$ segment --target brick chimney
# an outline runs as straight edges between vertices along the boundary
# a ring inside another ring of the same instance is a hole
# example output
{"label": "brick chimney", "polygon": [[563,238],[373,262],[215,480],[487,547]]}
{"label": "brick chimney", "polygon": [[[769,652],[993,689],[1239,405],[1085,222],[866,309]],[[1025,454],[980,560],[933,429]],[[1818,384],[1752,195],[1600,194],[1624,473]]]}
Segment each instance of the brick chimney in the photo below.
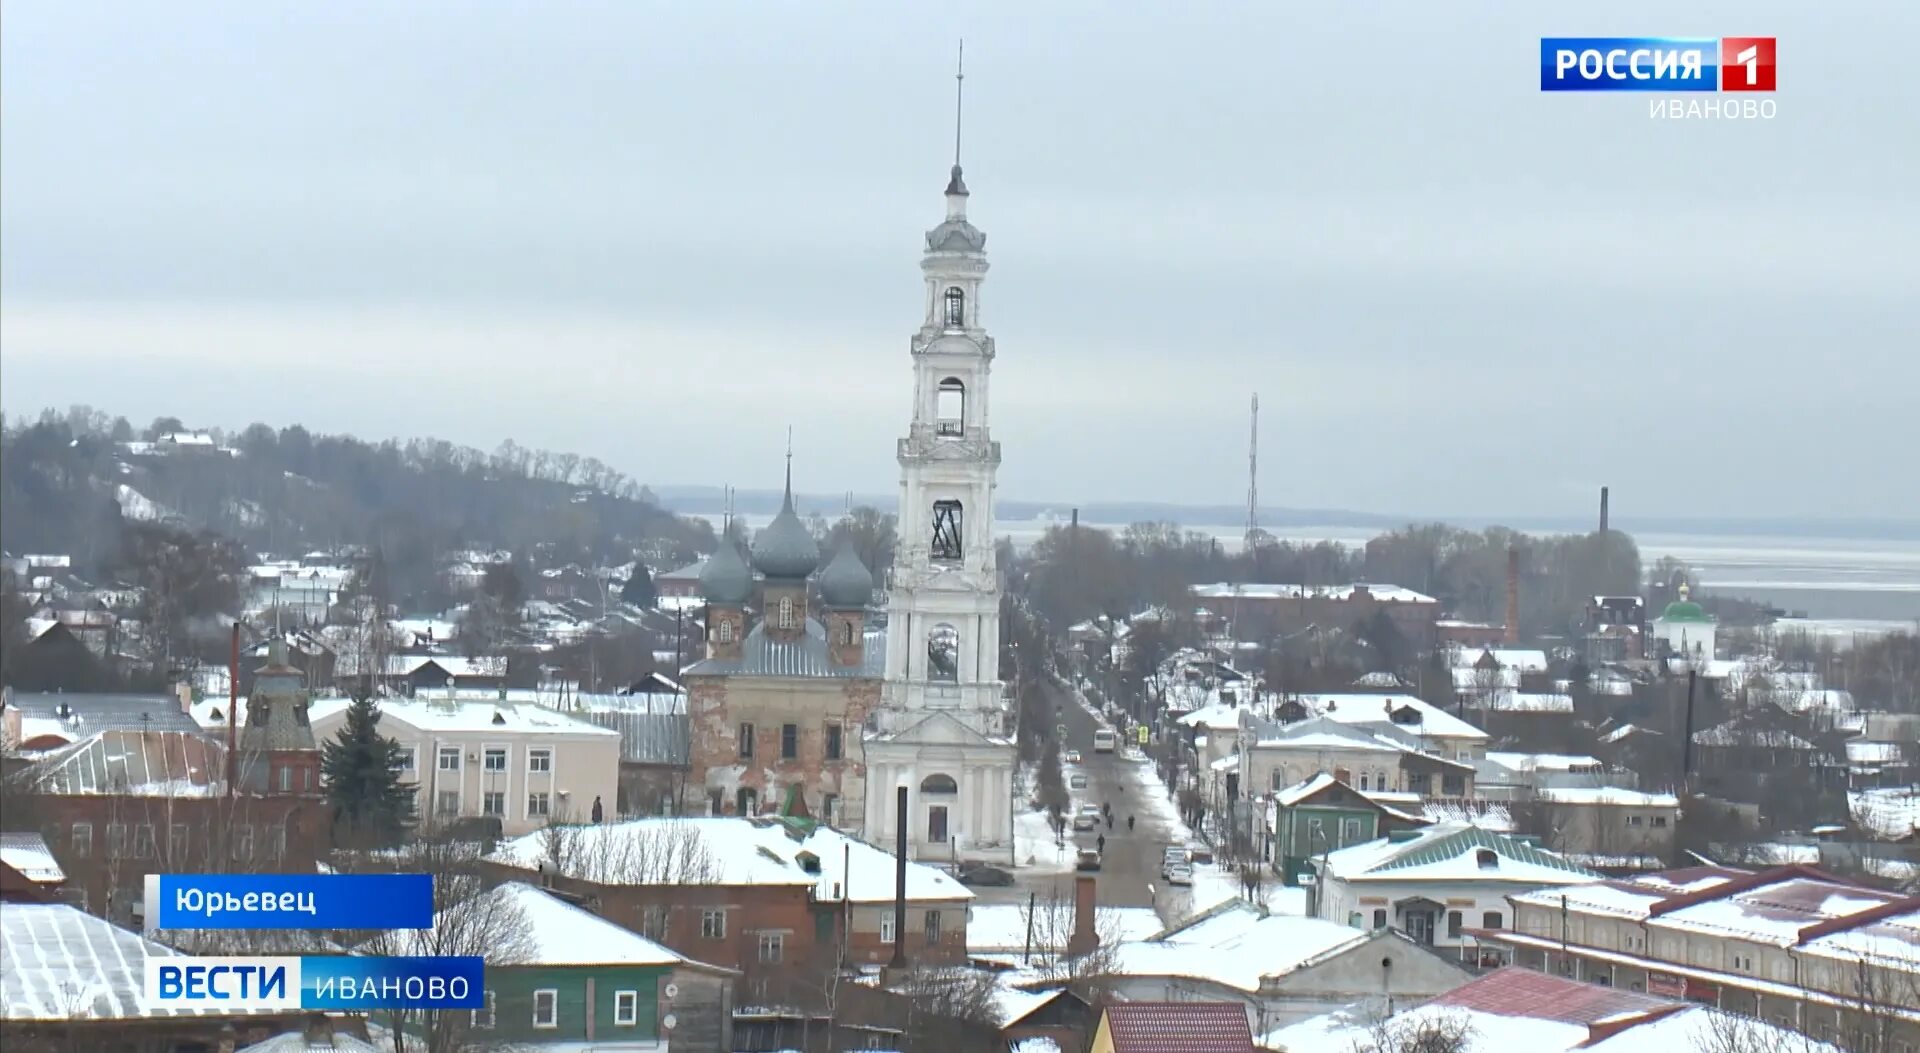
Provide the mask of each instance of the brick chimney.
{"label": "brick chimney", "polygon": [[1509,644],[1516,644],[1520,642],[1519,627],[1519,553],[1517,545],[1510,545],[1508,550],[1506,623],[1503,641]]}
{"label": "brick chimney", "polygon": [[1095,925],[1096,879],[1088,875],[1078,875],[1075,882],[1074,897],[1074,928],[1068,943],[1068,954],[1072,957],[1082,956],[1098,948],[1100,941]]}

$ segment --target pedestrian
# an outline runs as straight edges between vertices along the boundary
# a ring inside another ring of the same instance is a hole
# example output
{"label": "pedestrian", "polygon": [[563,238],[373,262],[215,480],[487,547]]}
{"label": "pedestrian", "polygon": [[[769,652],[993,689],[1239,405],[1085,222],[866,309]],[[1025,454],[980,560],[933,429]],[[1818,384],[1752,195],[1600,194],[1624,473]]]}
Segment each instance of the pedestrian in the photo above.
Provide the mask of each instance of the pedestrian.
{"label": "pedestrian", "polygon": [[593,802],[591,810],[591,821],[596,824],[603,822],[603,807],[601,798],[597,795]]}
{"label": "pedestrian", "polygon": [[1105,837],[1102,835],[1097,838],[1096,843],[1097,851],[1103,853],[1104,851]]}
{"label": "pedestrian", "polygon": [[1135,817],[1130,815],[1128,818],[1128,828],[1130,832],[1134,830],[1135,826]]}
{"label": "pedestrian", "polygon": [[1106,824],[1108,829],[1111,830],[1114,828],[1114,817],[1109,813],[1105,818]]}

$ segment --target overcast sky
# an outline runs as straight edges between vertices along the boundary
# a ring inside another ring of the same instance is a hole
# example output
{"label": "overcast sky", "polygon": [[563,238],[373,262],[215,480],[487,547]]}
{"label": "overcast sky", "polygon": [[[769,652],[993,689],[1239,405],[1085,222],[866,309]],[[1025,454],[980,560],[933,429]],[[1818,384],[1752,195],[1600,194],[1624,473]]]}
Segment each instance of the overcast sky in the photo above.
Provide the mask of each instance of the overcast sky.
{"label": "overcast sky", "polygon": [[[951,163],[954,40],[967,38],[965,168],[993,266],[981,305],[998,345],[992,400],[1002,499],[1236,502],[1245,498],[1248,394],[1260,392],[1263,504],[1472,516],[1586,514],[1607,482],[1617,514],[1920,517],[1920,79],[1911,74],[1920,7],[1906,0],[1828,6],[1774,2],[1671,3],[1487,4],[861,3],[16,3],[0,36],[0,403],[10,415],[82,401],[142,423],[162,413],[229,428],[260,420],[372,437],[434,435],[491,450],[503,439],[601,457],[645,482],[777,487],[789,423],[801,489],[890,493],[909,405],[908,337],[920,322],[919,255]],[[1779,37],[1778,117],[1769,121],[1651,121],[1645,95],[1539,92],[1538,37],[1613,34]]]}

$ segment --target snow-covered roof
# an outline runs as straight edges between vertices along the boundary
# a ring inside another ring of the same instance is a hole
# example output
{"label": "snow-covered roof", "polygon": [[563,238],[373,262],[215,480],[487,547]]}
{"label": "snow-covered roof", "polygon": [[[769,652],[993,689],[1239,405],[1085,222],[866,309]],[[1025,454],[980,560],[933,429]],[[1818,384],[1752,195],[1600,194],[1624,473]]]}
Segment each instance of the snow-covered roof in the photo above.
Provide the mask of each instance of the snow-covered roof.
{"label": "snow-covered roof", "polygon": [[[1334,877],[1351,881],[1486,881],[1556,885],[1579,884],[1598,876],[1557,854],[1507,835],[1466,823],[1452,822],[1437,824],[1404,837],[1383,838],[1330,853],[1325,858],[1326,871]],[[1498,859],[1493,865],[1483,865],[1481,853],[1490,850]]]}
{"label": "snow-covered roof", "polygon": [[678,954],[657,943],[534,886],[518,882],[507,882],[484,894],[508,899],[526,921],[526,931],[532,943],[527,956],[513,960],[515,965],[568,966],[607,965],[644,966],[672,966],[684,961]]}
{"label": "snow-covered roof", "polygon": [[1501,712],[1574,713],[1573,697],[1564,693],[1536,693],[1522,692],[1509,689],[1499,689],[1473,701],[1476,707]]}
{"label": "snow-covered roof", "polygon": [[[1022,951],[1026,948],[1028,909],[1024,904],[979,904],[971,907],[967,929],[968,952]],[[1096,914],[1096,930],[1101,931],[1103,937],[1122,941],[1145,940],[1159,933],[1164,926],[1154,909],[1146,907],[1100,907]],[[1043,905],[1040,909],[1044,917],[1047,908]]]}
{"label": "snow-covered roof", "polygon": [[1247,992],[1259,991],[1263,980],[1286,975],[1324,955],[1366,942],[1371,934],[1332,921],[1288,915],[1262,916],[1240,903],[1235,908],[1216,913],[1192,927],[1174,931],[1158,939],[1114,944],[1111,974],[1119,976],[1170,976],[1207,981]]}
{"label": "snow-covered roof", "polygon": [[[1233,730],[1239,728],[1240,716],[1248,711],[1247,706],[1216,702],[1197,709],[1179,718],[1179,723],[1188,727],[1205,728],[1209,730]],[[1217,700],[1217,688],[1212,695]]]}
{"label": "snow-covered roof", "polygon": [[1906,837],[1920,830],[1920,786],[1860,790],[1848,793],[1850,813],[1861,826],[1879,837],[1891,840]]}
{"label": "snow-covered roof", "polygon": [[1813,743],[1785,729],[1766,727],[1736,718],[1714,727],[1695,733],[1692,739],[1696,745],[1760,747],[1774,749],[1812,750],[1817,748]]}
{"label": "snow-covered roof", "polygon": [[[618,737],[618,732],[540,705],[462,699],[450,703],[442,699],[427,697],[416,699],[385,699],[379,705],[382,726],[389,728],[399,723],[423,732],[490,732],[557,736]],[[309,710],[311,722],[317,725],[344,713],[351,705],[351,699],[333,698],[314,701]]]}
{"label": "snow-covered roof", "polygon": [[[1402,802],[1417,811],[1420,818],[1429,823],[1466,823],[1496,832],[1511,833],[1516,828],[1506,803],[1481,799],[1465,799],[1426,801],[1417,794],[1407,794],[1408,800]],[[1367,795],[1385,806],[1390,806],[1388,799],[1394,795],[1372,792]]]}
{"label": "snow-covered roof", "polygon": [[[531,871],[544,865],[572,878],[596,883],[627,885],[694,883],[717,885],[795,885],[812,887],[818,900],[884,903],[894,900],[895,856],[833,829],[810,821],[769,818],[664,818],[552,828],[501,843],[487,861]],[[907,899],[920,901],[971,901],[973,893],[939,868],[911,861],[907,867]],[[561,837],[561,861],[555,866],[548,837]]]}
{"label": "snow-covered roof", "polygon": [[1489,764],[1515,772],[1567,772],[1604,770],[1605,766],[1603,762],[1591,756],[1490,751],[1485,754],[1484,760]]}
{"label": "snow-covered roof", "polygon": [[1450,673],[1455,692],[1473,692],[1490,688],[1516,690],[1520,683],[1520,671],[1513,668],[1482,670],[1466,666],[1451,668]]}
{"label": "snow-covered roof", "polygon": [[36,832],[0,832],[0,861],[31,881],[45,883],[62,883],[66,877],[41,834]]}
{"label": "snow-covered roof", "polygon": [[133,797],[209,797],[224,792],[224,747],[200,734],[169,731],[105,731],[51,754],[32,770],[31,778],[38,792],[53,795],[110,794]]}
{"label": "snow-covered roof", "polygon": [[442,655],[389,655],[385,665],[385,675],[392,677],[412,676],[431,662],[452,677],[504,677],[507,672],[507,659],[502,656],[479,656],[473,657]]}
{"label": "snow-covered roof", "polygon": [[[1410,733],[1433,737],[1483,740],[1489,737],[1484,731],[1411,694],[1353,693],[1319,693],[1291,696],[1290,701],[1297,701],[1312,714],[1347,724],[1392,723]],[[1398,712],[1412,709],[1420,718],[1418,722],[1402,724],[1391,719],[1389,712]]]}
{"label": "snow-covered roof", "polygon": [[1365,589],[1376,601],[1396,603],[1438,604],[1439,600],[1413,590],[1390,584],[1353,584],[1333,586],[1316,586],[1268,583],[1217,583],[1191,586],[1191,594],[1197,599],[1325,599],[1337,601],[1351,601],[1357,592]]}
{"label": "snow-covered roof", "polygon": [[1902,745],[1893,742],[1853,741],[1846,744],[1846,755],[1850,764],[1887,764],[1900,762],[1903,758]]}
{"label": "snow-covered roof", "polygon": [[360,1038],[341,1030],[334,1030],[323,1045],[303,1031],[286,1032],[240,1048],[238,1053],[389,1053],[394,1048],[389,1044],[377,1044]]}
{"label": "snow-covered roof", "polygon": [[65,904],[6,903],[0,910],[0,956],[7,964],[0,972],[0,1021],[10,1028],[34,1021],[67,1022],[175,1017],[235,1016],[278,1011],[241,1009],[230,1006],[202,1009],[152,1005],[145,996],[145,964],[148,958],[179,958],[178,952]]}
{"label": "snow-covered roof", "polygon": [[1806,690],[1792,693],[1778,700],[1782,707],[1798,714],[1818,709],[1840,712],[1853,712],[1857,708],[1851,693],[1846,690]]}
{"label": "snow-covered roof", "polygon": [[1481,648],[1463,646],[1453,652],[1452,661],[1455,668],[1469,668],[1489,655],[1504,669],[1512,669],[1524,673],[1545,673],[1549,667],[1546,651],[1533,649]]}
{"label": "snow-covered roof", "polygon": [[1319,772],[1300,782],[1283,789],[1274,795],[1276,805],[1280,807],[1290,807],[1339,781],[1332,775],[1325,772]]}
{"label": "snow-covered roof", "polygon": [[1649,808],[1679,808],[1678,796],[1667,793],[1651,793],[1617,787],[1548,787],[1536,791],[1540,798],[1551,803],[1601,805]]}

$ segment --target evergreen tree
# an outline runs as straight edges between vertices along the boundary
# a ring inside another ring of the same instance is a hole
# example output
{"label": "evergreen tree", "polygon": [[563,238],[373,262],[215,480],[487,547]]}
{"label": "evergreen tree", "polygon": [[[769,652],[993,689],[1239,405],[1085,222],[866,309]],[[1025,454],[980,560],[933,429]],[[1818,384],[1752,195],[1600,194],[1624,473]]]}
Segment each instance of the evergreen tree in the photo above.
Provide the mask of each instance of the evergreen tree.
{"label": "evergreen tree", "polygon": [[397,844],[416,821],[413,785],[402,781],[404,766],[399,743],[378,733],[379,709],[371,697],[356,697],[348,710],[346,724],[337,737],[323,744],[322,762],[337,843],[383,847]]}
{"label": "evergreen tree", "polygon": [[620,597],[622,602],[644,608],[652,607],[657,599],[656,589],[646,566],[642,563],[635,561],[633,574],[627,579],[621,590]]}

